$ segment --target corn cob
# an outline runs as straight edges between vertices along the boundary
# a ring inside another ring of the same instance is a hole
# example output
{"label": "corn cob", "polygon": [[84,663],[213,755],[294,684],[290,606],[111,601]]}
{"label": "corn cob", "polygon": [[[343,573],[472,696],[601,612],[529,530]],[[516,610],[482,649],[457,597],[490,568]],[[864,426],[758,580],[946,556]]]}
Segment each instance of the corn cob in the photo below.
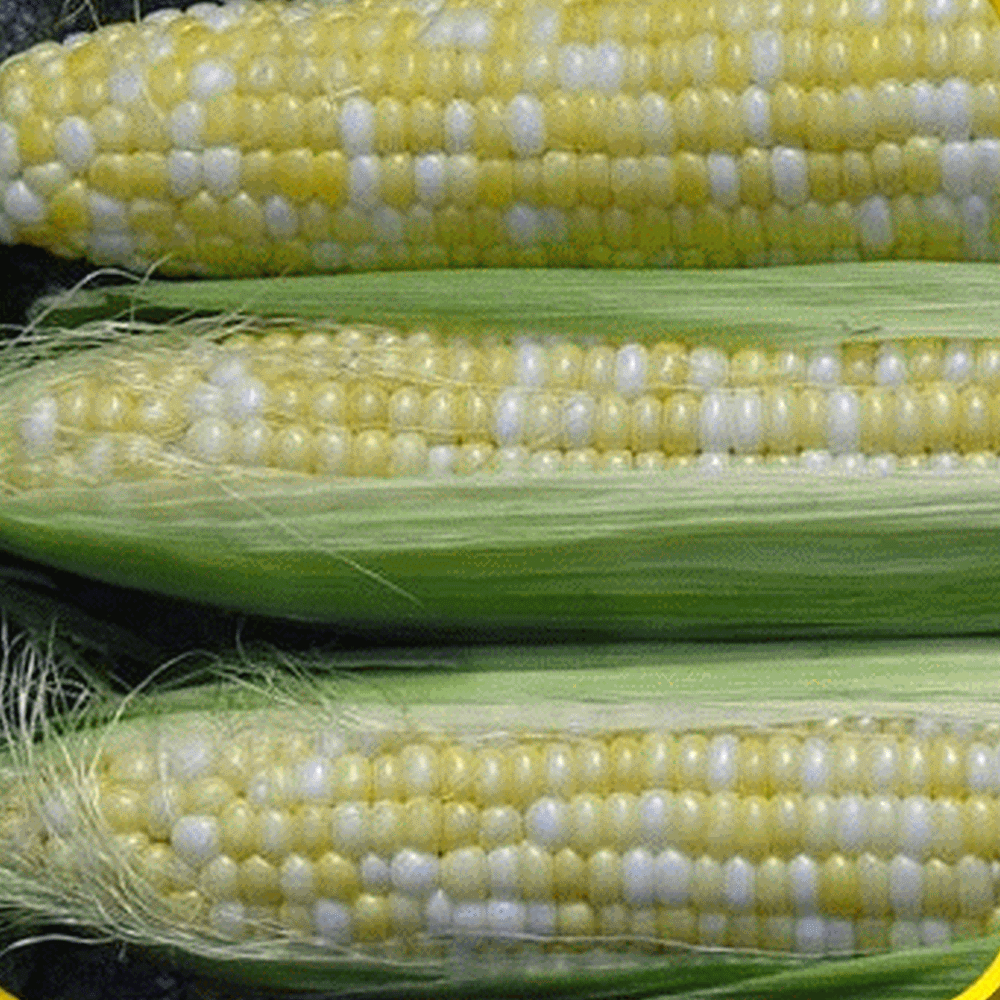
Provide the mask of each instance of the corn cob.
{"label": "corn cob", "polygon": [[[291,963],[318,988],[324,976],[375,988],[484,975],[485,964],[499,961],[508,978],[571,969],[599,978],[587,955],[611,946],[620,976],[658,970],[660,990],[677,974],[692,974],[684,952],[723,951],[730,982],[796,967],[799,957],[926,949],[971,981],[976,972],[960,956],[987,958],[996,926],[1000,858],[995,670],[989,644],[942,647],[935,661],[950,672],[929,685],[911,669],[923,656],[915,647],[851,651],[819,661],[812,650],[655,649],[467,650],[449,672],[383,672],[374,683],[298,681],[262,666],[241,668],[240,683],[101,703],[55,723],[30,706],[37,687],[59,696],[54,678],[7,671],[23,693],[7,703],[0,885],[6,903],[74,919],[140,944],[176,948],[245,976],[262,974],[283,985]],[[884,988],[877,959],[857,959],[844,967],[875,976],[866,985]],[[815,699],[818,678],[838,678],[840,697]],[[881,970],[899,986],[909,979],[904,966]],[[980,686],[974,704],[959,689],[966,682]],[[876,711],[858,717],[859,700]],[[763,966],[754,953],[777,953]],[[761,673],[748,688],[746,669]]]}
{"label": "corn cob", "polygon": [[[294,320],[209,317],[177,326],[144,326],[132,321],[32,334],[6,351],[0,465],[0,545],[30,558],[128,585],[264,613],[377,627],[592,629],[596,635],[956,634],[1000,625],[995,606],[996,342],[992,278],[972,265],[844,265],[842,285],[821,268],[768,271],[768,299],[755,326],[745,327],[747,284],[758,274],[520,272],[498,285],[491,274],[360,275],[296,280],[265,286],[276,317],[296,311],[294,281],[321,282],[318,297]],[[197,309],[218,297],[256,294],[238,283],[144,286],[151,307],[181,302]],[[827,274],[829,305],[802,307],[800,278]],[[386,327],[338,324],[338,317],[383,311]],[[517,308],[542,316],[539,336],[525,336]],[[947,279],[950,298],[939,299],[932,279]],[[843,333],[842,319],[861,320],[862,332]],[[512,312],[506,304],[522,290],[533,292]],[[607,298],[578,301],[580,287]]]}
{"label": "corn cob", "polygon": [[683,2],[397,6],[240,3],[205,3],[37,46],[0,68],[0,240],[45,246],[59,254],[144,270],[161,262],[167,272],[227,275],[316,271],[495,266],[711,267],[875,258],[996,259],[995,206],[1000,175],[1000,94],[995,54],[1000,24],[989,0],[952,0],[753,4],[730,0],[693,10]]}

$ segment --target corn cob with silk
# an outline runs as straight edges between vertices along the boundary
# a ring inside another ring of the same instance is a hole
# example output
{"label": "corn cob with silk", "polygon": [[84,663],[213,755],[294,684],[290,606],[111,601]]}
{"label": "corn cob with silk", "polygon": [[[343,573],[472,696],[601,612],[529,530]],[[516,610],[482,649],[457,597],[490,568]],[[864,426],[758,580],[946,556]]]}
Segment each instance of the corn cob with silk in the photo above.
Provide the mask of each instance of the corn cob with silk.
{"label": "corn cob with silk", "polygon": [[[268,282],[144,283],[130,302],[114,290],[66,309],[127,311],[129,318],[27,334],[5,349],[0,408],[0,545],[23,556],[118,583],[257,612],[375,628],[422,628],[675,637],[964,633],[996,628],[995,497],[1000,430],[1000,346],[995,275],[978,264],[892,263],[726,272],[514,271],[352,275]],[[200,319],[163,323],[177,309],[216,312]]]}
{"label": "corn cob with silk", "polygon": [[[287,662],[227,668],[219,684],[153,695],[98,698],[8,642],[7,695],[0,875],[5,903],[36,919],[66,919],[133,943],[166,949],[238,978],[317,988],[457,989],[456,982],[519,990],[540,975],[557,996],[586,984],[641,994],[665,989],[751,986],[773,996],[807,996],[815,957],[839,957],[833,973],[865,998],[918,981],[922,996],[950,997],[977,975],[995,949],[1000,859],[995,669],[988,643],[941,644],[933,657],[914,644],[839,650],[730,647],[470,648],[423,662],[411,655],[324,662],[324,680],[290,679]],[[349,679],[337,667],[396,665]],[[837,680],[837,697],[815,696],[822,681]],[[47,717],[57,703],[72,707],[66,715]]]}
{"label": "corn cob with silk", "polygon": [[802,3],[731,0],[699,6],[663,0],[649,3],[413,4],[205,3],[37,46],[0,68],[0,240],[45,246],[58,254],[139,269],[218,275],[480,266],[717,267],[885,257],[996,260],[996,201],[1000,176],[1000,86],[997,57],[1000,21],[989,0],[856,0]]}

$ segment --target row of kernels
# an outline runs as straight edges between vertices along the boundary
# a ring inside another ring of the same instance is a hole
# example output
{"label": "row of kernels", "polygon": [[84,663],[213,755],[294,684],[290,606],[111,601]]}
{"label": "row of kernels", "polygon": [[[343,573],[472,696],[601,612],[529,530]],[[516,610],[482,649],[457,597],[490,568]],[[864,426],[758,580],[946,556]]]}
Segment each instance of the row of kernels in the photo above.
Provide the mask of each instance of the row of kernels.
{"label": "row of kernels", "polygon": [[392,208],[398,212],[416,204],[434,210],[446,204],[467,209],[482,205],[501,208],[515,202],[566,209],[581,205],[635,211],[645,206],[666,208],[676,203],[692,207],[712,203],[729,210],[741,203],[764,210],[775,201],[791,209],[812,200],[827,207],[843,200],[857,202],[877,194],[889,197],[942,194],[959,201],[975,194],[990,199],[1000,187],[1000,155],[996,141],[948,142],[917,134],[899,144],[881,141],[871,152],[855,149],[821,152],[778,145],[771,149],[712,143],[703,151],[665,152],[638,141],[629,150],[607,149],[599,144],[515,160],[504,153],[412,153],[404,151],[348,158],[339,152],[240,153],[236,148],[214,148],[204,152],[101,154],[91,164],[84,181],[74,180],[58,161],[26,169],[23,178],[9,181],[3,188],[3,209],[13,223],[27,228],[47,222],[63,231],[133,227],[160,233],[179,220],[199,234],[222,232],[245,237],[316,235],[311,200],[333,208],[348,204],[364,210]]}
{"label": "row of kernels", "polygon": [[197,874],[183,867],[183,862],[163,845],[151,845],[138,859],[140,870],[156,874],[160,889],[196,885],[209,900],[238,900],[251,905],[310,904],[319,896],[352,905],[363,894],[393,892],[422,903],[444,894],[451,902],[463,904],[500,900],[559,904],[584,901],[596,907],[620,904],[639,909],[658,906],[702,912],[838,917],[985,919],[995,907],[986,862],[969,854],[950,864],[936,858],[922,863],[900,853],[888,859],[865,854],[852,859],[836,853],[821,861],[801,853],[787,861],[770,855],[756,864],[738,856],[722,860],[667,849],[655,855],[639,848],[622,854],[604,849],[586,858],[567,848],[552,853],[526,843],[485,852],[478,848],[458,849],[441,857],[407,848],[387,859],[368,854],[356,864],[331,851],[316,860],[293,854],[276,863],[254,854],[240,861],[219,853]]}
{"label": "row of kernels", "polygon": [[890,734],[866,735],[850,733],[830,737],[816,736],[802,737],[781,733],[761,737],[724,735],[711,737],[693,733],[679,737],[664,733],[647,735],[643,745],[654,751],[656,782],[646,786],[709,792],[736,791],[746,794],[770,794],[792,792],[846,794],[862,792],[866,794],[881,793],[961,796],[973,791],[1000,794],[1000,775],[994,747],[979,741],[969,742],[959,736],[939,735],[928,738]]}
{"label": "row of kernels", "polygon": [[787,858],[803,851],[820,860],[838,852],[852,857],[867,852],[886,858],[902,852],[921,861],[935,857],[951,862],[969,853],[989,859],[998,856],[996,799],[988,796],[930,799],[923,796],[861,795],[845,796],[782,794],[771,797],[656,791],[601,796],[584,794],[568,799],[540,797],[523,811],[509,804],[485,806],[462,800],[447,802],[425,797],[408,800],[347,801],[331,806],[310,801],[290,807],[253,805],[218,779],[207,779],[194,791],[171,783],[156,783],[142,793],[120,787],[105,789],[99,802],[105,822],[118,833],[140,831],[157,840],[171,839],[186,861],[203,863],[221,851],[238,860],[254,854],[277,862],[293,851],[313,856],[330,849],[352,860],[374,853],[387,857],[404,848],[435,854],[452,850],[492,850],[526,841],[545,851],[570,850],[583,858],[603,850],[625,851],[639,846],[657,853],[667,847],[720,860],[737,855],[756,861],[772,853]]}
{"label": "row of kernels", "polygon": [[437,745],[429,742],[408,742],[398,749],[369,755],[343,750],[339,742],[327,753],[317,753],[314,738],[294,732],[277,741],[256,732],[244,739],[218,741],[211,732],[192,729],[173,734],[154,745],[132,735],[104,751],[101,768],[113,785],[141,789],[156,781],[189,782],[217,776],[261,804],[286,804],[293,801],[396,800],[440,795],[449,800],[465,800],[483,807],[512,804],[519,809],[542,794],[568,798],[578,794],[638,793],[648,789],[765,796],[791,792],[838,794],[881,794],[961,797],[984,794],[1000,795],[1000,749],[984,735],[979,738],[956,735],[846,732],[803,736],[784,732],[756,735],[651,732],[600,739],[518,741],[500,746]]}
{"label": "row of kernels", "polygon": [[[713,202],[664,208],[652,204],[634,211],[616,205],[606,208],[583,204],[569,210],[517,201],[497,207],[484,203],[470,209],[455,204],[436,209],[420,204],[401,210],[383,204],[373,209],[352,205],[334,209],[316,199],[300,209],[280,195],[267,198],[264,209],[245,194],[220,204],[204,192],[189,203],[185,222],[169,202],[133,202],[126,221],[122,202],[99,214],[111,228],[78,228],[76,222],[23,225],[16,231],[36,245],[51,246],[68,257],[86,251],[106,262],[134,266],[134,262],[166,256],[165,268],[176,274],[194,268],[205,274],[291,272],[459,267],[570,266],[611,267],[719,266],[781,264],[888,256],[894,247],[908,256],[935,259],[991,259],[995,254],[992,214],[986,196],[972,195],[957,202],[944,195],[887,197],[878,193],[856,204],[841,200],[830,205],[811,200],[790,209],[777,201],[763,210],[743,203],[732,209]],[[44,203],[29,193],[33,208],[44,214]]]}
{"label": "row of kernels", "polygon": [[[530,49],[519,63],[477,55],[418,52],[403,61],[392,81],[378,78],[388,67],[377,57],[361,69],[350,53],[299,62],[285,80],[278,57],[264,57],[237,68],[224,61],[207,61],[187,76],[170,58],[144,71],[124,70],[86,89],[0,82],[0,109],[8,119],[42,134],[26,138],[27,154],[34,159],[52,145],[55,122],[68,116],[80,121],[114,117],[113,135],[158,124],[162,145],[171,139],[180,146],[245,140],[247,147],[308,145],[330,149],[339,138],[347,149],[356,137],[368,138],[380,116],[383,131],[391,134],[406,115],[421,129],[447,129],[447,121],[470,116],[454,104],[473,105],[485,116],[486,101],[506,109],[521,99],[576,98],[629,102],[647,93],[688,94],[695,103],[722,92],[732,105],[751,92],[772,100],[779,142],[784,131],[802,129],[803,107],[817,90],[837,96],[840,88],[851,87],[873,119],[894,117],[914,100],[911,90],[946,90],[962,80],[966,101],[973,85],[992,85],[989,46],[997,35],[969,26],[952,39],[947,32],[902,31],[911,50],[896,71],[880,72],[893,58],[880,34],[862,36],[866,57],[854,66],[849,43],[843,37],[766,31],[754,37],[759,48],[705,34],[656,46],[549,46]],[[133,87],[126,99],[108,103],[108,92],[119,80]],[[577,117],[581,123],[594,118],[585,107]],[[782,67],[782,50],[787,48],[791,61]]]}
{"label": "row of kernels", "polygon": [[650,907],[630,910],[618,904],[599,907],[581,901],[559,904],[502,900],[456,903],[440,892],[423,908],[398,894],[362,894],[352,906],[324,898],[310,906],[253,906],[230,900],[206,909],[205,917],[214,931],[235,939],[272,934],[280,928],[309,936],[321,944],[372,943],[424,933],[434,936],[479,939],[633,938],[649,942],[658,940],[691,945],[811,954],[846,954],[940,946],[984,933],[983,920],[931,918],[912,920],[763,916],[752,914],[700,913],[690,908]]}
{"label": "row of kernels", "polygon": [[967,852],[993,858],[999,846],[989,824],[995,819],[995,799],[988,797],[929,799],[923,796],[861,795],[834,796],[785,793],[768,798],[719,793],[648,791],[637,798],[622,794],[613,800],[589,801],[584,797],[566,801],[544,796],[529,807],[523,820],[526,838],[553,851],[567,847],[585,853],[603,845],[620,848],[640,843],[658,851],[668,845],[689,853],[707,853],[719,860],[737,854],[755,860],[773,852],[786,857],[803,850],[821,858],[838,851],[854,855],[868,851],[886,857],[902,851],[919,859],[935,856],[952,861]]}

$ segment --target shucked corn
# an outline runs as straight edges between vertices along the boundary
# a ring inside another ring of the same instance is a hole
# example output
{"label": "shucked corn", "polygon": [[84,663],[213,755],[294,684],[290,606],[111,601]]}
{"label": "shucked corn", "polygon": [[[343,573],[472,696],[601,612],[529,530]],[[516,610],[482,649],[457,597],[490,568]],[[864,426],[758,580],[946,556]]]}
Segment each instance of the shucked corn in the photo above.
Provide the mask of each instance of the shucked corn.
{"label": "shucked corn", "polygon": [[[95,833],[177,918],[226,938],[267,937],[284,931],[333,946],[391,941],[402,955],[416,943],[470,936],[500,939],[614,938],[821,954],[931,946],[983,933],[994,925],[1000,882],[999,770],[996,725],[947,729],[926,719],[860,719],[748,729],[681,731],[647,729],[467,736],[380,731],[347,733],[299,715],[185,716],[121,726],[101,740],[93,764],[85,753],[78,779],[49,780],[36,808],[9,796],[0,828],[5,855],[39,877],[87,877]],[[97,827],[81,819],[93,801]]]}
{"label": "shucked corn", "polygon": [[846,0],[842,3],[725,1],[693,6],[680,0],[637,2],[387,4],[205,3],[37,46],[0,67],[0,240],[44,245],[59,254],[144,269],[157,262],[173,273],[247,274],[350,269],[506,265],[721,266],[895,257],[997,259],[997,198],[1000,191],[1000,21],[989,0]]}
{"label": "shucked corn", "polygon": [[578,344],[568,339],[439,338],[425,329],[403,334],[391,329],[258,323],[222,340],[203,339],[166,346],[154,339],[87,352],[28,376],[0,453],[2,476],[13,487],[182,474],[192,461],[203,466],[272,467],[310,475],[371,477],[516,472],[656,470],[694,464],[717,469],[732,461],[887,474],[897,467],[956,469],[966,463],[993,468],[1000,439],[1000,342],[931,338],[889,342],[849,342],[830,347],[723,350],[668,341]]}

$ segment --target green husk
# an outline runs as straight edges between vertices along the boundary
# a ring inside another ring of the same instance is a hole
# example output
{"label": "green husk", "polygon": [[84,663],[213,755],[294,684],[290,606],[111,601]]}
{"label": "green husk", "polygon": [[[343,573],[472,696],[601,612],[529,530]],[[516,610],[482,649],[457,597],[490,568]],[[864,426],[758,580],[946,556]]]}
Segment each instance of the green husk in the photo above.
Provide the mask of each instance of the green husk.
{"label": "green husk", "polygon": [[[1000,629],[1000,568],[994,546],[999,517],[996,474],[902,473],[885,480],[793,475],[768,469],[732,471],[717,480],[686,469],[655,475],[369,481],[308,478],[284,473],[199,468],[191,464],[181,476],[146,482],[13,490],[0,497],[0,549],[109,582],[260,614],[331,623],[372,635],[391,627],[401,637],[430,633],[485,637],[509,634],[594,638],[744,638],[969,634]],[[160,336],[172,342],[196,335],[176,321],[178,311],[228,310],[218,329],[239,328],[241,309],[267,315],[436,325],[466,332],[557,328],[576,335],[679,336],[715,343],[801,343],[923,335],[988,337],[1000,330],[1000,272],[992,265],[890,263],[782,268],[758,272],[431,272],[199,283],[148,282],[131,289],[86,293],[48,315],[67,323],[102,310],[132,317],[26,336],[0,354],[0,420],[39,372],[82,348]],[[158,327],[139,320],[149,308],[171,323]]]}
{"label": "green husk", "polygon": [[79,293],[49,304],[43,322],[70,327],[98,318],[155,317],[227,313],[409,326],[428,322],[444,332],[487,330],[555,332],[612,339],[674,336],[707,340],[731,349],[746,343],[775,344],[787,339],[801,345],[856,337],[928,336],[995,337],[1000,326],[1000,273],[993,263],[888,262],[829,264],[758,269],[618,271],[542,269],[393,272],[306,277],[189,282],[144,280],[135,284]]}
{"label": "green husk", "polygon": [[688,729],[727,723],[785,723],[834,715],[931,718],[960,723],[996,722],[1000,698],[995,642],[969,640],[945,643],[807,644],[760,646],[483,647],[295,663],[277,653],[210,665],[200,685],[117,696],[82,682],[34,649],[6,642],[3,675],[5,748],[0,758],[0,777],[9,801],[40,801],[55,782],[73,787],[81,820],[75,836],[97,859],[92,868],[67,880],[24,865],[9,850],[0,857],[0,904],[27,934],[36,923],[71,925],[80,936],[104,936],[147,949],[211,976],[268,990],[393,998],[488,996],[795,998],[835,997],[912,1000],[954,997],[986,968],[1000,944],[997,936],[936,948],[882,955],[823,959],[690,948],[603,949],[535,947],[513,950],[455,946],[434,958],[381,957],[274,937],[242,943],[227,942],[170,915],[107,845],[108,837],[86,788],[90,762],[111,728],[172,716],[180,721],[202,712],[223,728],[235,714],[272,709],[280,713],[308,713],[346,731],[540,733],[568,726],[580,735],[605,726],[620,729],[639,724]]}

